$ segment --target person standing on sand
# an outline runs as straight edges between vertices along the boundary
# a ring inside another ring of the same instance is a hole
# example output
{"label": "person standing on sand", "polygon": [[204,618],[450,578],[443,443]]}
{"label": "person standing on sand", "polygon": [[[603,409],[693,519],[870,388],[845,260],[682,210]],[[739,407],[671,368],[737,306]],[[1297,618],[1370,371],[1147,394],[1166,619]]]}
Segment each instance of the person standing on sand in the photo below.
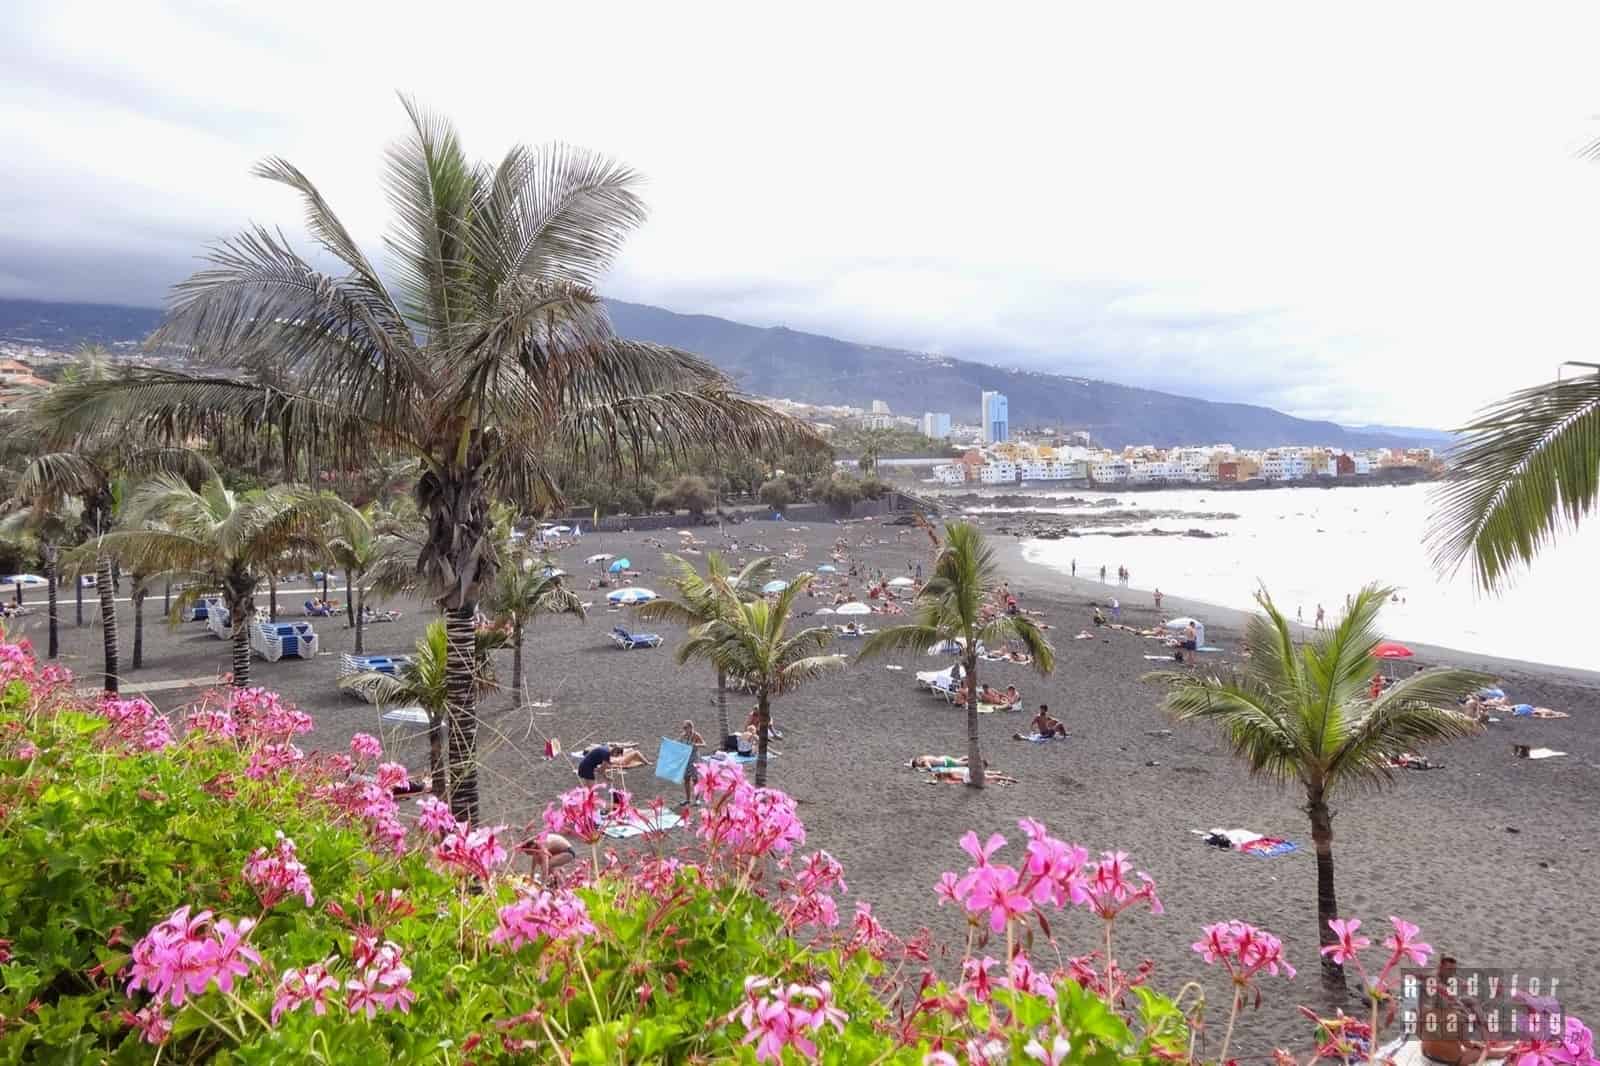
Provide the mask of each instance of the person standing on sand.
{"label": "person standing on sand", "polygon": [[1321,630],[1324,625],[1325,612],[1323,606],[1319,603],[1316,608],[1314,624],[1317,630]]}
{"label": "person standing on sand", "polygon": [[1106,580],[1106,567],[1102,564],[1099,571],[1099,578],[1101,583],[1104,584]]}
{"label": "person standing on sand", "polygon": [[[1071,575],[1075,580],[1076,572],[1076,560],[1074,557],[1071,561]],[[20,595],[20,585],[19,587],[19,597]]]}
{"label": "person standing on sand", "polygon": [[1303,624],[1303,610],[1301,606],[1297,604],[1296,615],[1298,624]]}
{"label": "person standing on sand", "polygon": [[683,720],[679,740],[688,745],[691,749],[683,780],[685,797],[685,807],[693,803],[693,790],[698,774],[697,764],[700,746],[704,744],[704,738],[697,730],[692,720]]}
{"label": "person standing on sand", "polygon": [[1159,587],[1154,589],[1153,596],[1154,605],[1157,612],[1160,612],[1162,608],[1163,595]]}

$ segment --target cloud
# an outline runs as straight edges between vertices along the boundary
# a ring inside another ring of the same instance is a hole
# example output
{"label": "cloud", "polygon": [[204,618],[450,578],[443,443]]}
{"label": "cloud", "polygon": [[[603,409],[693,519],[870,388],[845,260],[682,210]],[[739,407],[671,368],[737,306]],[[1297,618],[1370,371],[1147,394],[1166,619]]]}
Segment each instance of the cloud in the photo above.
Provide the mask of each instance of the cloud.
{"label": "cloud", "polygon": [[1600,168],[1573,160],[1573,149],[1597,132],[1586,48],[1600,15],[1588,8],[1546,8],[1509,18],[1456,4],[1344,5],[1335,11],[1278,5],[992,6],[981,19],[947,17],[924,6],[815,4],[804,18],[763,6],[504,8],[471,30],[437,22],[436,7],[397,1],[382,8],[288,0],[265,7],[177,1],[124,5],[23,0],[0,9],[0,49],[10,104],[0,115],[0,293],[151,304],[190,270],[207,242],[257,220],[299,234],[294,198],[247,175],[254,159],[279,153],[303,166],[361,239],[376,249],[388,215],[377,183],[383,146],[404,128],[393,92],[403,88],[457,120],[471,152],[492,158],[516,141],[572,140],[619,156],[646,173],[652,213],[608,285],[620,298],[1012,365],[1082,374],[1356,422],[1451,424],[1497,394],[1553,375],[1561,359],[1591,357],[1600,339],[1589,311],[1590,251],[1600,234]]}

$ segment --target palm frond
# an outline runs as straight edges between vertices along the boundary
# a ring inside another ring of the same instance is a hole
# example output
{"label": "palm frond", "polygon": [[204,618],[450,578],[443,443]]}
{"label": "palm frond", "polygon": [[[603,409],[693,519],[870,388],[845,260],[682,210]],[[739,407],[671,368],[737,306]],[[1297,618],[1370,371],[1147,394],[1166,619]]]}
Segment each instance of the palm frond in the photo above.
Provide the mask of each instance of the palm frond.
{"label": "palm frond", "polygon": [[1031,657],[1033,670],[1042,675],[1051,673],[1055,665],[1055,649],[1037,624],[1023,616],[1002,614],[978,630],[976,638],[987,645],[991,645],[1014,639],[1021,643]]}
{"label": "palm frond", "polygon": [[1283,781],[1294,780],[1300,775],[1304,758],[1308,755],[1293,712],[1280,705],[1270,689],[1249,676],[1197,679],[1188,673],[1153,673],[1145,678],[1169,686],[1165,707],[1178,721],[1210,721],[1221,727],[1231,747],[1253,773]]}
{"label": "palm frond", "polygon": [[866,636],[856,657],[861,660],[886,656],[897,653],[924,654],[947,639],[945,631],[937,627],[924,624],[906,624],[881,629]]}
{"label": "palm frond", "polygon": [[1600,375],[1591,374],[1524,389],[1493,405],[1458,432],[1461,440],[1451,453],[1448,478],[1432,495],[1434,513],[1426,538],[1436,567],[1447,575],[1470,563],[1475,585],[1491,592],[1504,586],[1514,569],[1529,565],[1541,549],[1563,530],[1573,528],[1593,511],[1600,496]]}
{"label": "palm frond", "polygon": [[451,122],[425,110],[412,99],[402,95],[401,100],[413,127],[409,137],[389,147],[384,181],[395,221],[384,241],[391,252],[391,270],[402,294],[401,302],[407,317],[422,327],[433,344],[448,340],[458,316],[468,312],[459,283],[466,274],[469,254],[468,232],[477,182]]}
{"label": "palm frond", "polygon": [[1393,777],[1392,759],[1404,753],[1412,752],[1431,742],[1463,738],[1479,732],[1482,727],[1463,715],[1420,699],[1388,697],[1373,704],[1366,714],[1355,722],[1343,742],[1327,763],[1327,779],[1330,792],[1360,787],[1377,787]]}

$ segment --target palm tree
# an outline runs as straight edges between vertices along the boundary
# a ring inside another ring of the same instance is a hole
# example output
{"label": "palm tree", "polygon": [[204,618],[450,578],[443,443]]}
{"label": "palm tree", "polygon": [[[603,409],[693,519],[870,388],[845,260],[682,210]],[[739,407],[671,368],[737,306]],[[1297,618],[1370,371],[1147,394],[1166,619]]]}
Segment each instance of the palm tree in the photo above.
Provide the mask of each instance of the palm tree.
{"label": "palm tree", "polygon": [[383,598],[415,587],[419,534],[407,535],[397,532],[388,515],[377,508],[354,512],[355,517],[340,516],[335,519],[329,532],[328,545],[330,556],[344,574],[346,581],[346,610],[354,632],[354,653],[364,653],[364,610],[367,593],[372,592]]}
{"label": "palm tree", "polygon": [[[731,590],[735,600],[741,602],[753,598],[774,571],[773,561],[766,557],[754,559],[736,574],[732,573],[724,556],[714,550],[706,555],[706,572],[703,577],[688,561],[669,553],[664,559],[675,575],[667,581],[678,593],[678,599],[658,598],[638,608],[639,617],[648,620],[671,620],[692,628],[702,626],[724,615],[730,602],[720,591],[724,586]],[[720,741],[732,732],[727,707],[727,673],[719,665],[716,669],[716,701]]]}
{"label": "palm tree", "polygon": [[833,639],[833,630],[827,626],[805,628],[791,636],[786,632],[794,602],[812,582],[812,574],[800,575],[772,600],[744,601],[729,581],[717,580],[714,586],[723,603],[712,619],[693,630],[676,655],[680,664],[699,659],[711,662],[721,675],[739,678],[754,694],[757,701],[758,750],[754,783],[759,787],[765,786],[771,721],[770,701],[831,670],[842,667],[848,659],[842,655],[821,653]]}
{"label": "palm tree", "polygon": [[863,474],[871,473],[876,474],[878,462],[884,452],[894,440],[894,432],[884,427],[869,427],[858,433],[859,451],[858,465]]}
{"label": "palm tree", "polygon": [[[1444,669],[1418,672],[1371,699],[1368,686],[1373,667],[1372,652],[1381,639],[1377,615],[1393,590],[1375,585],[1364,586],[1332,628],[1317,632],[1305,645],[1296,645],[1289,623],[1263,589],[1256,597],[1264,612],[1251,617],[1246,632],[1247,662],[1227,676],[1183,672],[1151,674],[1149,678],[1170,685],[1165,708],[1179,720],[1215,721],[1251,774],[1303,789],[1316,857],[1319,937],[1324,946],[1336,939],[1327,923],[1338,916],[1335,891],[1330,800],[1342,793],[1392,783],[1394,758],[1429,742],[1471,735],[1478,725],[1454,710],[1457,699],[1487,683],[1483,675]],[[1343,989],[1343,968],[1324,956],[1323,976],[1330,989]]]}
{"label": "palm tree", "polygon": [[52,660],[59,656],[59,628],[58,585],[60,574],[60,548],[65,543],[69,543],[79,524],[80,504],[74,499],[46,493],[26,500],[15,496],[6,505],[10,512],[0,524],[0,534],[11,538],[26,532],[38,542],[47,585],[48,658]]}
{"label": "palm tree", "polygon": [[997,608],[996,594],[1002,584],[994,554],[978,528],[964,521],[946,524],[944,540],[935,561],[930,579],[919,591],[913,605],[913,622],[884,629],[867,637],[859,654],[863,659],[895,652],[925,653],[952,640],[962,642],[967,692],[966,711],[969,785],[981,789],[986,781],[978,730],[979,646],[1018,640],[1032,658],[1032,669],[1044,676],[1054,669],[1054,649],[1037,625],[1023,615],[1011,615]]}
{"label": "palm tree", "polygon": [[522,707],[525,691],[523,663],[525,629],[539,614],[569,614],[581,621],[587,617],[579,598],[567,587],[546,558],[536,560],[519,549],[509,554],[509,565],[501,567],[483,605],[491,616],[508,624],[513,654],[512,680],[511,685],[514,706]]}
{"label": "palm tree", "polygon": [[[429,717],[430,775],[434,795],[445,795],[447,781],[443,747],[449,692],[447,672],[448,653],[447,630],[443,620],[429,623],[422,638],[417,641],[409,662],[394,674],[366,671],[339,679],[339,687],[355,691],[380,706],[417,704],[422,707]],[[506,635],[499,629],[481,629],[475,634],[473,684],[478,695],[485,695],[496,687],[492,666],[492,651],[504,646]]]}
{"label": "palm tree", "polygon": [[1515,569],[1531,564],[1536,554],[1558,534],[1592,514],[1600,500],[1600,369],[1519,391],[1494,404],[1459,431],[1446,481],[1432,495],[1435,513],[1426,538],[1440,570],[1450,574],[1469,562],[1476,585],[1490,592],[1502,588]]}
{"label": "palm tree", "polygon": [[[271,432],[287,457],[308,456],[345,470],[382,456],[413,456],[421,466],[414,493],[428,528],[417,568],[446,614],[448,639],[450,800],[458,816],[475,820],[478,806],[473,618],[500,565],[490,538],[489,502],[498,496],[528,508],[560,501],[556,474],[562,464],[604,462],[616,467],[713,439],[726,449],[764,453],[816,436],[800,423],[739,395],[714,366],[684,351],[616,338],[594,287],[644,213],[635,172],[593,153],[568,147],[513,148],[498,165],[469,163],[453,125],[405,100],[412,133],[388,152],[385,182],[395,221],[387,242],[392,257],[381,275],[307,177],[284,159],[266,159],[254,172],[299,192],[320,251],[344,263],[344,274],[323,274],[268,228],[256,227],[217,247],[207,268],[176,287],[168,318],[153,339],[224,367],[211,375],[133,368],[109,382],[66,386],[48,399],[48,415],[62,432],[114,433],[133,427],[220,439]],[[268,384],[250,364],[253,352],[280,355],[281,384]]]}
{"label": "palm tree", "polygon": [[105,534],[99,541],[99,551],[126,560],[131,569],[186,574],[193,583],[178,599],[173,608],[178,611],[207,591],[221,590],[231,617],[233,685],[248,687],[251,658],[249,635],[255,612],[255,591],[269,569],[287,559],[303,564],[327,558],[325,525],[338,516],[353,522],[354,510],[333,495],[289,486],[234,494],[215,475],[196,489],[177,476],[160,475],[137,488],[128,500],[128,527]]}
{"label": "palm tree", "polygon": [[[119,478],[118,471],[141,474],[168,473],[194,484],[214,473],[209,463],[191,449],[157,448],[126,452],[126,441],[117,446],[44,453],[33,458],[24,470],[17,491],[19,497],[49,500],[73,495],[80,502],[78,536],[94,549],[86,556],[74,551],[61,568],[74,582],[78,605],[78,622],[81,626],[82,575],[92,567],[94,571],[101,614],[104,664],[104,691],[118,692],[120,672],[119,639],[115,609],[112,557],[100,548],[105,534],[116,524],[125,484]],[[101,380],[96,374],[88,374],[88,380]]]}

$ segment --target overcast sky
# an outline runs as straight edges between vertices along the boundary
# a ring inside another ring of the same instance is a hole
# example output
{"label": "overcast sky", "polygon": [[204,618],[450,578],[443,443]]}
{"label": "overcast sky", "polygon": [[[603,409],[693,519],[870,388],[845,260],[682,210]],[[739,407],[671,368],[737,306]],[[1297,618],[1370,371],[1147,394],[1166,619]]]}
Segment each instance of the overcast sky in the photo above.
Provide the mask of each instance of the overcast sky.
{"label": "overcast sky", "polygon": [[497,157],[514,141],[568,140],[618,156],[647,174],[651,216],[608,283],[608,294],[690,311],[1271,406],[1347,422],[1449,426],[1498,393],[1554,376],[1561,359],[1600,360],[1600,165],[1575,161],[1574,150],[1600,134],[1599,10],[1594,5],[1240,4],[949,5],[909,4],[449,4],[260,3],[11,1],[0,6],[0,295],[156,305],[208,241],[256,220],[299,231],[293,195],[246,174],[257,157],[281,153],[308,172],[355,231],[375,244],[387,220],[377,181],[383,145],[404,131],[397,88],[456,118],[473,155]]}

